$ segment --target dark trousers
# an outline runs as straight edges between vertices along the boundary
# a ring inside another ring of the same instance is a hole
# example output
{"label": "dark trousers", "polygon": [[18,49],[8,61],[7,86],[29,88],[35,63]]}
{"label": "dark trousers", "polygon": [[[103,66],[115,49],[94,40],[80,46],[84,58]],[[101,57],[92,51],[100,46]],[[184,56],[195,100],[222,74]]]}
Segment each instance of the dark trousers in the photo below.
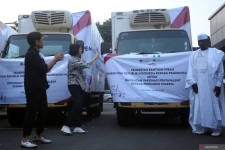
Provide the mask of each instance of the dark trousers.
{"label": "dark trousers", "polygon": [[84,89],[83,91],[79,85],[69,85],[68,88],[72,96],[73,100],[73,106],[67,118],[65,125],[70,127],[74,126],[77,127],[81,127],[82,113],[83,104],[84,98]]}
{"label": "dark trousers", "polygon": [[36,134],[40,134],[43,133],[44,127],[44,123],[46,118],[47,110],[47,98],[46,91],[39,89],[32,89],[28,91],[26,91],[27,106],[26,104],[26,111],[23,123],[23,137],[30,136],[31,134],[33,125],[35,120],[36,114],[38,112],[37,116],[36,125]]}

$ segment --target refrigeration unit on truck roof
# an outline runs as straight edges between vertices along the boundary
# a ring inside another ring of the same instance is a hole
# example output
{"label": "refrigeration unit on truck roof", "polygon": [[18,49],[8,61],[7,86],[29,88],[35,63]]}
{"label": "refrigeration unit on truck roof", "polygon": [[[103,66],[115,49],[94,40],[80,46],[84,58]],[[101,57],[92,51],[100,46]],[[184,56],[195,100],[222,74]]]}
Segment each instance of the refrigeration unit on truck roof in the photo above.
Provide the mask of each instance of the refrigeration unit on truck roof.
{"label": "refrigeration unit on truck roof", "polygon": [[170,20],[168,11],[165,9],[149,9],[145,10],[137,10],[131,11],[130,18],[130,25],[131,27],[140,26],[144,26],[161,25],[168,25],[170,24]]}
{"label": "refrigeration unit on truck roof", "polygon": [[19,15],[18,18],[18,32],[21,33],[27,33],[32,31],[47,32],[54,32],[69,33],[72,28],[72,26],[73,20],[72,15],[69,11],[63,10],[58,10],[56,11],[34,11],[30,14],[32,15]]}
{"label": "refrigeration unit on truck roof", "polygon": [[68,32],[72,27],[72,16],[70,12],[68,11],[33,11],[31,14],[32,21],[34,26],[37,31],[50,30],[57,30],[61,32]]}

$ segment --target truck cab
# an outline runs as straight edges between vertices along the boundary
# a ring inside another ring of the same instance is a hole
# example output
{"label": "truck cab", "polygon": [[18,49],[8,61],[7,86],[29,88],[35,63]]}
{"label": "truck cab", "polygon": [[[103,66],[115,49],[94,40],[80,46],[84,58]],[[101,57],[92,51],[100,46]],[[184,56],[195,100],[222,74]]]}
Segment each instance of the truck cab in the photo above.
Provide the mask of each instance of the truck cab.
{"label": "truck cab", "polygon": [[[171,21],[173,19],[171,14],[173,10],[163,9],[148,9],[144,10],[136,10],[125,12],[114,12],[111,14],[112,22],[112,50],[114,54],[139,55],[149,54],[155,56],[166,53],[172,53],[192,51],[192,48],[190,40],[190,25],[186,28],[172,28]],[[178,103],[158,102],[159,103],[153,102],[144,103],[140,102],[132,102],[136,100],[134,100],[129,102],[115,102],[114,100],[114,105],[117,111],[117,121],[119,125],[128,125],[132,119],[135,114],[141,114],[147,112],[163,112],[167,115],[172,115],[180,117],[180,120],[183,125],[188,125],[189,109],[189,100],[184,100]]]}

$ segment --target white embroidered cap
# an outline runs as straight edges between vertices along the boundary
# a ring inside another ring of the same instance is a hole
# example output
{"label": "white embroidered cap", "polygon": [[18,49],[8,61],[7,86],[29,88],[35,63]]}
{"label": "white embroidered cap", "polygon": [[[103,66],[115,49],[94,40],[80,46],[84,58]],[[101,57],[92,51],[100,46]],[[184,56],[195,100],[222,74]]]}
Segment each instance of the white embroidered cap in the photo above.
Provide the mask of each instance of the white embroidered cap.
{"label": "white embroidered cap", "polygon": [[204,34],[202,33],[198,35],[198,40],[203,40],[208,39],[208,38],[207,34]]}

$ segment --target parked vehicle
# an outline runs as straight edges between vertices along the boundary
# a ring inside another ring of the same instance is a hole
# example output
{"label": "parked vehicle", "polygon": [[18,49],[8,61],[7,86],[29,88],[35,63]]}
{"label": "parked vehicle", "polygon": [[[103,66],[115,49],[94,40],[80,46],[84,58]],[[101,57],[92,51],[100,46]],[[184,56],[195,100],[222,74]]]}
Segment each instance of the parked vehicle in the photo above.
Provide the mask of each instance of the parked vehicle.
{"label": "parked vehicle", "polygon": [[[123,12],[111,12],[112,26],[112,50],[113,54],[123,55],[124,57],[130,55],[134,58],[139,55],[143,55],[144,57],[148,55],[152,55],[152,57],[160,57],[160,54],[167,53],[174,53],[186,51],[191,51],[192,48],[190,40],[191,36],[190,17],[189,9],[186,5],[186,7],[171,9],[154,9],[138,10]],[[189,102],[187,99],[183,99],[181,102],[177,102],[173,103],[162,100],[158,102],[139,102],[144,100],[143,98],[141,101],[141,95],[139,95],[139,101],[132,99],[132,95],[130,95],[131,99],[126,99],[123,103],[123,99],[124,98],[120,97],[121,102],[116,102],[114,101],[117,112],[117,120],[119,125],[127,125],[131,119],[134,114],[139,113],[153,111],[163,111],[169,115],[175,115],[180,117],[180,120],[183,125],[188,125],[189,109]],[[116,89],[113,97],[120,95],[123,93],[118,93],[117,89],[114,85],[113,81],[110,82],[108,78],[108,83],[111,83],[110,89],[112,90]],[[132,80],[139,80],[135,76],[131,76]],[[121,73],[122,75],[124,70],[120,72],[114,72],[117,74]],[[129,74],[133,70],[126,70]],[[113,57],[117,57],[116,55],[112,55]],[[120,60],[122,64],[122,61],[124,60]],[[113,77],[112,80],[115,80]],[[123,88],[127,88],[122,86]],[[140,67],[141,69],[141,62]]]}
{"label": "parked vehicle", "polygon": [[113,102],[110,90],[105,90],[103,98],[104,103],[105,102]]}
{"label": "parked vehicle", "polygon": [[60,115],[68,112],[71,107],[71,96],[68,90],[67,83],[67,61],[70,56],[69,56],[68,52],[70,44],[76,43],[80,44],[84,51],[82,57],[83,61],[89,61],[94,55],[97,50],[99,53],[99,58],[92,64],[90,69],[86,69],[87,77],[87,81],[91,87],[92,92],[85,92],[84,110],[90,116],[94,115],[96,116],[100,116],[103,109],[103,99],[105,76],[103,58],[101,55],[101,48],[104,48],[104,42],[89,11],[77,12],[72,14],[68,11],[55,10],[53,11],[34,11],[30,14],[18,15],[18,34],[12,35],[8,39],[3,52],[2,57],[0,60],[0,77],[5,80],[0,80],[0,88],[3,98],[0,102],[0,107],[7,107],[7,112],[9,123],[14,126],[18,126],[21,125],[25,111],[26,103],[24,88],[24,83],[23,79],[24,75],[24,57],[29,46],[26,38],[29,32],[38,31],[42,33],[45,41],[44,47],[41,51],[46,62],[50,61],[53,57],[55,53],[59,53],[63,52],[65,56],[64,60],[57,63],[47,75],[47,79],[51,87],[47,90],[49,113],[51,117]]}

